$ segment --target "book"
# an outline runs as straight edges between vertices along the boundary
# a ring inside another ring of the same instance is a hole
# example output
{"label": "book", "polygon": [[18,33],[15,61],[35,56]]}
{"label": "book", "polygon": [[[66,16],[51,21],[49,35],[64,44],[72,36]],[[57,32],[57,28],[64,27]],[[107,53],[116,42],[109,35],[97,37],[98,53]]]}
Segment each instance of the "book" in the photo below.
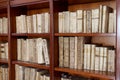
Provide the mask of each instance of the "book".
{"label": "book", "polygon": [[113,13],[109,13],[109,20],[108,29],[108,33],[114,33],[114,14]]}

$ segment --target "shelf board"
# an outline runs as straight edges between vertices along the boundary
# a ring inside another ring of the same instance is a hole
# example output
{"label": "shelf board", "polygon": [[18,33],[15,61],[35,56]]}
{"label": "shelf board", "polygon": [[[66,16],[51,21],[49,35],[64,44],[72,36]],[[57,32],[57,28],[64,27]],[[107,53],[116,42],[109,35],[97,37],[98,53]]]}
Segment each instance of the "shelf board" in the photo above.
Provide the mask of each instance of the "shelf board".
{"label": "shelf board", "polygon": [[[48,3],[47,4],[49,3],[49,0],[12,0],[14,1],[10,1],[10,5],[13,7],[22,6],[34,5],[39,4],[39,6],[43,5],[44,4]],[[44,5],[44,6],[45,6],[46,5]],[[41,4],[41,5],[40,5],[40,4]]]}
{"label": "shelf board", "polygon": [[29,38],[34,37],[38,37],[49,38],[50,37],[50,33],[12,33],[12,36],[17,37],[28,37]]}
{"label": "shelf board", "polygon": [[68,4],[78,4],[91,3],[99,2],[110,1],[116,1],[114,0],[68,0]]}
{"label": "shelf board", "polygon": [[0,37],[7,37],[9,35],[4,33],[2,34],[0,34]]}
{"label": "shelf board", "polygon": [[65,68],[60,68],[56,67],[55,70],[56,71],[62,72],[66,72],[70,74],[80,75],[85,77],[92,78],[97,78],[106,79],[110,79],[115,80],[115,76],[114,73],[106,73],[101,71],[100,73],[100,71],[96,71],[84,70],[79,70],[75,69],[77,70],[73,69]]}
{"label": "shelf board", "polygon": [[39,64],[35,63],[31,63],[22,61],[14,61],[11,63],[16,64],[23,66],[36,68],[42,69],[49,70],[49,66]]}
{"label": "shelf board", "polygon": [[114,33],[55,33],[55,36],[102,36],[105,37],[103,36],[115,37],[117,35]]}
{"label": "shelf board", "polygon": [[[0,9],[4,9],[5,7],[7,10],[7,0],[0,0]],[[0,12],[4,12],[1,10],[0,10]]]}
{"label": "shelf board", "polygon": [[0,59],[0,63],[8,64],[8,60],[4,59]]}

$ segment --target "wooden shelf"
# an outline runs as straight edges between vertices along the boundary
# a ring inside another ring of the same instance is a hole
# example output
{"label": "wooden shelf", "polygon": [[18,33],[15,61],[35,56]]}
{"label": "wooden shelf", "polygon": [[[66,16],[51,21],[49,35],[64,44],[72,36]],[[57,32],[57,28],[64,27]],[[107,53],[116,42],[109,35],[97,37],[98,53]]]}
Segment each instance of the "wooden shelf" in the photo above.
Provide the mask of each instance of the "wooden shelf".
{"label": "wooden shelf", "polygon": [[51,33],[12,33],[12,36],[17,37],[28,37],[26,38],[36,37],[49,38],[50,34]]}
{"label": "wooden shelf", "polygon": [[8,60],[4,59],[0,59],[0,63],[8,64]]}
{"label": "wooden shelf", "polygon": [[114,0],[68,0],[68,4],[71,4],[69,5],[74,4],[78,4],[91,3],[99,2],[108,1],[116,1]]}
{"label": "wooden shelf", "polygon": [[14,1],[10,1],[10,5],[13,7],[21,6],[32,5],[36,4],[35,5],[37,4],[42,4],[38,6],[42,6],[41,5],[43,6],[44,3],[44,7],[46,3],[47,5],[49,2],[49,0],[12,0]]}
{"label": "wooden shelf", "polygon": [[8,34],[3,34],[5,33],[1,34],[0,33],[0,37],[8,37]]}
{"label": "wooden shelf", "polygon": [[95,78],[106,79],[110,79],[115,80],[115,76],[114,73],[106,73],[101,71],[97,71],[83,70],[79,70],[75,69],[77,70],[73,69],[65,68],[60,68],[56,67],[55,70],[56,71],[62,72],[66,72],[70,74],[78,75],[90,78]]}
{"label": "wooden shelf", "polygon": [[48,66],[35,63],[31,63],[22,61],[13,61],[12,64],[16,64],[27,67],[30,67],[42,69],[49,70],[50,67]]}
{"label": "wooden shelf", "polygon": [[55,33],[55,36],[102,36],[105,37],[103,36],[115,37],[117,35],[114,33]]}
{"label": "wooden shelf", "polygon": [[[7,0],[0,0],[0,9],[4,9],[5,7],[7,10]],[[0,11],[1,13],[1,10]]]}

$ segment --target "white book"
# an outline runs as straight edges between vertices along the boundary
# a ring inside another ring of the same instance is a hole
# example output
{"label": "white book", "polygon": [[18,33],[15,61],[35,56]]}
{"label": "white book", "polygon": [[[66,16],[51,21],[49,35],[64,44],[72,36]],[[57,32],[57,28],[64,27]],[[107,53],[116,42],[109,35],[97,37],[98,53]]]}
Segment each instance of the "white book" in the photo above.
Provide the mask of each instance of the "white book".
{"label": "white book", "polygon": [[49,33],[50,31],[50,14],[48,13],[44,13],[45,15],[45,33]]}
{"label": "white book", "polygon": [[22,61],[28,61],[26,60],[27,54],[27,49],[26,51],[27,47],[26,49],[27,45],[27,41],[23,39],[22,40]]}
{"label": "white book", "polygon": [[51,64],[50,63],[49,58],[49,54],[48,50],[47,41],[46,39],[43,39],[43,46],[42,44],[44,56],[46,66],[47,65]]}
{"label": "white book", "polygon": [[24,76],[24,80],[30,80],[30,68],[26,67],[25,67],[24,72],[25,72]]}
{"label": "white book", "polygon": [[82,32],[83,32],[83,10],[78,10],[76,11],[77,15],[77,27],[76,30],[77,28],[77,33]]}
{"label": "white book", "polygon": [[26,15],[21,15],[21,27],[22,33],[27,33],[27,26],[26,23],[27,25],[26,20]]}
{"label": "white book", "polygon": [[87,59],[86,57],[87,61],[87,67],[86,67],[89,71],[90,67],[91,63],[90,64],[91,59],[90,61],[91,57],[91,45],[89,44],[87,44]]}
{"label": "white book", "polygon": [[64,60],[64,54],[63,50],[64,46],[63,41],[63,37],[59,37],[59,67],[63,67],[64,65],[63,66]]}
{"label": "white book", "polygon": [[75,37],[70,37],[70,68],[75,68],[75,64],[74,66],[75,62]]}
{"label": "white book", "polygon": [[30,73],[30,80],[35,80],[36,76],[36,70],[33,68],[31,68]]}
{"label": "white book", "polygon": [[6,54],[5,58],[8,59],[8,42],[6,42],[5,45],[5,56]]}
{"label": "white book", "polygon": [[2,18],[3,22],[2,20],[3,25],[2,26],[3,28],[2,29],[3,33],[8,33],[8,19],[5,17]]}
{"label": "white book", "polygon": [[44,33],[45,33],[45,14],[43,12],[41,15],[41,32]]}
{"label": "white book", "polygon": [[22,40],[21,39],[17,39],[17,60],[21,60],[22,58]]}
{"label": "white book", "polygon": [[63,23],[64,27],[64,33],[69,33],[70,31],[70,12],[69,11],[65,11],[63,12],[64,18],[64,25]]}
{"label": "white book", "polygon": [[36,57],[38,57],[38,61],[36,61],[40,64],[44,64],[45,62],[44,56],[42,52],[43,52],[42,48],[43,42],[42,38],[38,38],[36,41],[36,46],[37,50],[36,48],[37,52],[36,50],[38,56]]}
{"label": "white book", "polygon": [[87,44],[84,44],[84,64],[83,69],[87,69],[87,63],[88,59],[87,61],[87,55],[88,51]]}
{"label": "white book", "polygon": [[77,29],[76,31],[76,25],[77,27],[76,23],[77,23],[76,19],[77,21],[76,16],[76,12],[70,12],[70,33],[76,33]]}
{"label": "white book", "polygon": [[108,57],[107,59],[108,55],[108,51],[107,47],[104,47],[104,51],[103,64],[103,71],[107,71],[107,61]]}
{"label": "white book", "polygon": [[[74,41],[75,39],[74,44],[74,68],[77,69],[78,69],[78,60],[79,56],[78,58],[80,52],[78,52],[78,40],[79,42],[78,37],[74,37]],[[81,46],[82,46],[82,45],[81,44]]]}
{"label": "white book", "polygon": [[114,33],[116,33],[116,26],[117,28],[116,23],[116,10],[114,10]]}
{"label": "white book", "polygon": [[3,26],[2,22],[2,18],[0,18],[0,33],[4,32],[2,30]]}
{"label": "white book", "polygon": [[26,39],[26,59],[24,60],[29,61],[30,61],[29,55],[31,55],[30,52],[30,48],[29,44],[30,46],[29,39]]}
{"label": "white book", "polygon": [[36,76],[35,80],[41,80],[40,77],[40,76],[39,72],[36,72]]}
{"label": "white book", "polygon": [[88,11],[84,10],[84,25],[83,32],[86,33],[87,32],[86,28],[87,26],[86,22],[87,24],[87,12]]}
{"label": "white book", "polygon": [[103,60],[104,52],[104,48],[102,47],[100,47],[100,61],[99,70],[102,71],[103,69]]}
{"label": "white book", "polygon": [[93,43],[91,46],[91,66],[90,70],[94,70],[95,68],[94,69],[95,65],[95,45]]}
{"label": "white book", "polygon": [[63,22],[63,12],[59,12],[58,16],[59,15],[58,25],[59,29],[58,27],[59,31],[58,29],[59,33],[63,33],[63,27],[64,29]]}
{"label": "white book", "polygon": [[113,13],[109,13],[109,18],[108,29],[108,33],[113,33],[114,31],[114,14]]}
{"label": "white book", "polygon": [[32,22],[33,24],[32,20],[32,16],[26,16],[27,26],[27,32],[29,33],[33,33],[33,25]]}
{"label": "white book", "polygon": [[38,33],[37,30],[38,30],[37,25],[37,15],[33,14],[35,15],[32,15],[32,18],[33,22],[32,20],[33,26],[32,24],[33,28],[33,33]]}
{"label": "white book", "polygon": [[100,64],[100,55],[99,57],[100,51],[100,47],[95,47],[95,52],[96,50],[95,55],[95,70],[99,70]]}

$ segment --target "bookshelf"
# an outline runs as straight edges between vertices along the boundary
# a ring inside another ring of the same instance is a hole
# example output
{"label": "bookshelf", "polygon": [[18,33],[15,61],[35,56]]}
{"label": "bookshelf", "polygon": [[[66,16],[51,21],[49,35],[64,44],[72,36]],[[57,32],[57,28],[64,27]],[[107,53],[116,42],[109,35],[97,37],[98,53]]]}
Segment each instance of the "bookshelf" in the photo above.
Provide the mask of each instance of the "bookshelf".
{"label": "bookshelf", "polygon": [[[4,59],[0,59],[0,64],[8,64],[9,73],[9,77],[8,80],[15,80],[15,64],[26,67],[30,67],[38,69],[43,69],[49,71],[50,76],[50,80],[60,80],[61,78],[61,74],[63,73],[67,73],[73,75],[82,76],[88,78],[90,78],[96,80],[96,79],[101,80],[120,80],[120,67],[119,69],[120,63],[120,49],[119,51],[120,45],[119,46],[120,40],[120,25],[119,21],[120,21],[119,17],[120,11],[120,5],[119,7],[120,1],[118,0],[0,0],[0,18],[3,17],[8,17],[8,34],[6,33],[0,33],[0,41],[8,41],[8,60]],[[104,71],[85,70],[65,68],[59,67],[59,37],[87,37],[91,38],[91,43],[103,43],[109,45],[114,45],[116,51],[115,58],[115,73],[107,72],[108,71],[102,72]],[[59,33],[58,26],[58,16],[59,12],[68,11],[84,10],[95,9],[99,7],[99,5],[104,5],[114,8],[112,9],[116,9],[117,15],[117,25],[117,29],[116,33]],[[41,38],[45,39],[49,41],[48,44],[49,44],[48,48],[49,52],[50,64],[48,65],[41,64],[24,61],[17,60],[18,55],[17,54],[17,39],[35,39],[37,38]],[[17,33],[16,24],[16,16],[24,15],[28,16],[36,14],[44,13],[47,12],[50,14],[50,25],[49,32],[47,33]]]}

